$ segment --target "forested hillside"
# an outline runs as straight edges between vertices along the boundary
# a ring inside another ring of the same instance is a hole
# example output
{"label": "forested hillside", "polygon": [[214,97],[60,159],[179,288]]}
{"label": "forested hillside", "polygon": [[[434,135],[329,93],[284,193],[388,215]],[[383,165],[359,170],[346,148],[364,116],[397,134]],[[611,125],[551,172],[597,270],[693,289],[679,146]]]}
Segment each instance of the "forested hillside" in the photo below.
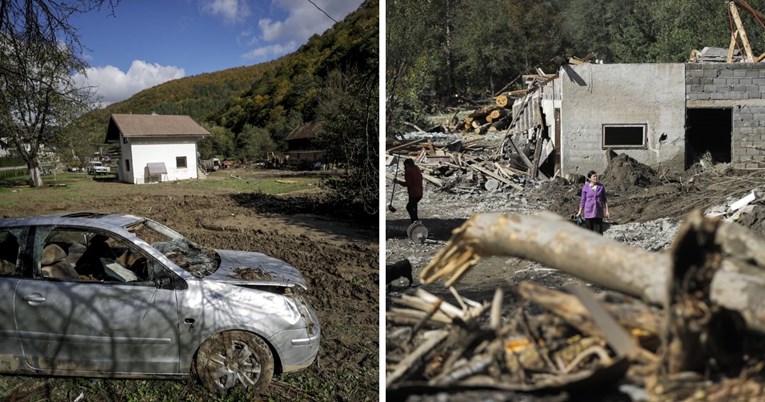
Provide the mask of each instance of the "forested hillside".
{"label": "forested hillside", "polygon": [[[666,62],[685,62],[693,49],[701,50],[705,46],[728,47],[733,21],[729,18],[727,2],[722,0],[697,0],[691,1],[659,0],[489,0],[478,2],[463,0],[453,0],[433,2],[390,0],[387,4],[387,103],[388,133],[406,129],[400,126],[401,121],[420,122],[424,115],[464,98],[479,100],[489,98],[509,83],[520,85],[519,75],[536,73],[535,69],[540,68],[546,72],[555,72],[562,61],[574,56],[581,58],[589,56],[607,63]],[[745,29],[756,55],[765,52],[765,18],[756,19],[745,7],[749,4],[753,10],[765,11],[765,0],[736,0]]]}

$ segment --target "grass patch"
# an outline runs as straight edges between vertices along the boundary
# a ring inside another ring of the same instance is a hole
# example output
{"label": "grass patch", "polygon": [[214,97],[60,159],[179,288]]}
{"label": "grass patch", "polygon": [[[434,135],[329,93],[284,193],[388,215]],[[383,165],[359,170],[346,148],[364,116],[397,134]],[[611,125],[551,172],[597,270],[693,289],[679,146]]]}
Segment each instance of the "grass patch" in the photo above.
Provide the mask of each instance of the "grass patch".
{"label": "grass patch", "polygon": [[73,378],[50,378],[16,376],[12,377],[0,377],[0,395],[4,395],[6,400],[33,401],[74,401],[81,393],[86,401],[108,401],[149,402],[162,401],[173,402],[177,401],[192,402],[230,402],[251,400],[250,395],[241,392],[226,396],[220,396],[210,393],[191,379],[174,381],[170,380],[120,380]]}

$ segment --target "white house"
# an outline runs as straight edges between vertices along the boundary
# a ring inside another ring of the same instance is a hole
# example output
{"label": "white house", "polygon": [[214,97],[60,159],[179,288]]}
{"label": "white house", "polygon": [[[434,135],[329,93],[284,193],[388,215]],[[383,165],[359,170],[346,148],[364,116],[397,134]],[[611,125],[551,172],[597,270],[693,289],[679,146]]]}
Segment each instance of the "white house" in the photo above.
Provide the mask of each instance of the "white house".
{"label": "white house", "polygon": [[211,134],[189,116],[181,115],[167,115],[113,114],[110,118],[105,143],[119,143],[121,153],[118,170],[118,180],[134,184],[193,179],[198,178],[197,159],[197,141]]}

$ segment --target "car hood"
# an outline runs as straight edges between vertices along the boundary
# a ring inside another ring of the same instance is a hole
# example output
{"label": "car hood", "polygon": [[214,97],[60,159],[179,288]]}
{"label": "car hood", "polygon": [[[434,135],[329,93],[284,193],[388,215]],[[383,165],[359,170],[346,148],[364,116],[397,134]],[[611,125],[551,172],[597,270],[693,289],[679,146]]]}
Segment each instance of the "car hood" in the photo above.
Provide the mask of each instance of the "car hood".
{"label": "car hood", "polygon": [[219,268],[204,279],[239,285],[258,285],[292,287],[297,286],[307,289],[305,280],[299,271],[291,265],[283,261],[261,253],[230,250],[215,250],[221,260]]}

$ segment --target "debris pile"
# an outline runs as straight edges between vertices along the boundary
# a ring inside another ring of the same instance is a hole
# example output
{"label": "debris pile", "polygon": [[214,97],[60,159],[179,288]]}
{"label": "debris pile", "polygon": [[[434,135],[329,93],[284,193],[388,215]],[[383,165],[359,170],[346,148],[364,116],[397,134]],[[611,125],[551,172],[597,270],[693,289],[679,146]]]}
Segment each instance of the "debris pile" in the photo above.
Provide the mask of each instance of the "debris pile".
{"label": "debris pile", "polygon": [[[633,399],[670,400],[761,400],[765,395],[763,369],[765,318],[758,311],[765,301],[765,240],[740,225],[704,216],[698,210],[687,217],[667,252],[648,252],[585,231],[553,214],[525,215],[478,214],[463,224],[418,277],[426,285],[444,278],[459,307],[419,289],[414,295],[401,295],[386,314],[388,321],[400,325],[388,338],[406,339],[394,352],[388,350],[387,395],[438,390],[447,391],[486,389],[520,392],[545,391],[570,393],[599,392],[619,385],[621,390],[641,394]],[[595,295],[582,286],[566,287],[563,292],[525,281],[515,289],[521,301],[516,308],[503,306],[500,288],[491,303],[478,303],[459,296],[452,286],[485,256],[509,256],[531,260],[575,276],[605,290]]]}
{"label": "debris pile", "polygon": [[[386,156],[386,165],[395,172],[396,163],[403,163],[403,158],[412,158],[422,171],[424,180],[441,190],[460,194],[490,191],[501,191],[505,189],[521,190],[528,179],[528,173],[502,162],[498,157],[491,155],[496,151],[478,143],[481,138],[465,138],[448,143],[442,146],[435,145],[431,138],[421,138],[389,149]],[[388,178],[393,180],[393,174],[388,172]]]}
{"label": "debris pile", "polygon": [[607,167],[601,174],[599,178],[606,186],[608,191],[634,191],[635,187],[644,188],[648,187],[656,181],[656,173],[648,166],[637,161],[626,154],[619,154],[610,158]]}

